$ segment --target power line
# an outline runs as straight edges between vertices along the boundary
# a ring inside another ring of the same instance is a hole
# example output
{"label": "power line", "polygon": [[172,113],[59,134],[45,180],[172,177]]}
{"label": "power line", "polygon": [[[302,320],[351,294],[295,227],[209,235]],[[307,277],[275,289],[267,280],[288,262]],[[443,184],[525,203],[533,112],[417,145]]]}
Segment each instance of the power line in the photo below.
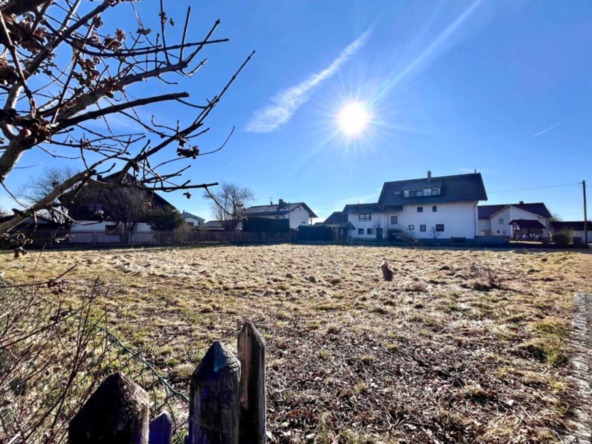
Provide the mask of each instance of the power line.
{"label": "power line", "polygon": [[577,183],[573,183],[560,185],[556,185],[537,187],[518,189],[499,191],[495,191],[489,192],[489,194],[510,193],[508,192],[524,191],[533,190],[544,189],[555,188],[566,187],[570,186],[581,185],[581,181]]}

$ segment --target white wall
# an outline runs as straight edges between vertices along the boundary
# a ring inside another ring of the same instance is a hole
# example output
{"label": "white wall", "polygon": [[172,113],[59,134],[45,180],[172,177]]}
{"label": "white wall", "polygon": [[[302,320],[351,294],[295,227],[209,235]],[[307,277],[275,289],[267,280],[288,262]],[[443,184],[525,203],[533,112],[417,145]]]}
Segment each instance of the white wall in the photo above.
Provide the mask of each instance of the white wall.
{"label": "white wall", "polygon": [[[433,239],[433,234],[431,229],[438,224],[444,224],[444,232],[438,232],[438,239],[449,239],[453,237],[461,237],[469,239],[473,239],[477,233],[477,202],[463,202],[457,203],[413,205],[406,205],[401,212],[372,213],[372,221],[359,221],[359,214],[349,214],[348,219],[356,229],[350,231],[350,237],[357,239],[365,239],[369,240],[377,238],[375,234],[368,235],[366,229],[382,227],[384,240],[388,237],[388,229],[398,229],[407,232],[417,239]],[[393,215],[398,216],[398,224],[393,226],[390,222]],[[364,229],[364,235],[358,235],[359,227]],[[421,232],[421,225],[426,225],[426,232]],[[416,208],[423,207],[423,212],[419,213]],[[433,205],[437,207],[437,212],[432,210]],[[410,224],[414,226],[413,230],[409,229]]]}
{"label": "white wall", "polygon": [[310,225],[310,216],[307,210],[303,206],[299,206],[290,212],[288,218],[289,216],[289,224],[291,229],[295,229],[302,225]]}
{"label": "white wall", "polygon": [[184,218],[185,222],[189,224],[190,224],[191,222],[192,226],[197,227],[201,225],[200,220],[198,219],[193,218],[189,217],[185,217],[187,218]]}
{"label": "white wall", "polygon": [[512,228],[509,224],[511,219],[510,208],[512,207],[506,207],[500,211],[490,216],[491,235],[496,236],[496,235],[505,236],[512,236],[513,232]]}
{"label": "white wall", "polygon": [[[384,214],[378,213],[372,213],[370,221],[359,221],[359,214],[348,214],[348,220],[355,228],[355,230],[349,230],[349,237],[357,239],[368,240],[376,240],[375,227],[378,223],[382,227],[382,220],[385,218]],[[368,229],[373,229],[375,233],[368,235],[367,233]],[[358,234],[358,229],[363,229],[363,234]],[[383,237],[386,236],[386,231],[383,230]]]}
{"label": "white wall", "polygon": [[[115,225],[116,223],[109,221],[98,222],[88,221],[81,221],[81,223],[73,223],[70,229],[71,243],[120,243],[120,237],[116,234],[106,234],[106,225]],[[155,241],[150,226],[145,223],[138,223],[131,240],[132,242],[147,243]]]}
{"label": "white wall", "polygon": [[[583,243],[584,241],[585,233],[582,229],[582,231],[575,230],[571,230],[572,234],[574,238],[578,237],[580,238]],[[588,241],[591,242],[592,238],[592,234],[589,229],[588,234]]]}
{"label": "white wall", "polygon": [[478,230],[480,235],[489,235],[494,234],[490,231],[491,229],[491,220],[489,219],[479,219],[478,222]]}

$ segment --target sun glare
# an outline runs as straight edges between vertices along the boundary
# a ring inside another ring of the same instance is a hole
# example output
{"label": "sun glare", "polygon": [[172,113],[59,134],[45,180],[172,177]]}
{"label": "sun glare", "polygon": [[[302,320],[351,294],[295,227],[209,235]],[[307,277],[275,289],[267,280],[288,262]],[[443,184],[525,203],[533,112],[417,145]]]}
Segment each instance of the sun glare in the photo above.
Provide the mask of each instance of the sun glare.
{"label": "sun glare", "polygon": [[343,106],[338,115],[337,120],[339,128],[349,137],[353,137],[361,135],[367,127],[371,120],[371,116],[367,109],[360,102],[352,102]]}

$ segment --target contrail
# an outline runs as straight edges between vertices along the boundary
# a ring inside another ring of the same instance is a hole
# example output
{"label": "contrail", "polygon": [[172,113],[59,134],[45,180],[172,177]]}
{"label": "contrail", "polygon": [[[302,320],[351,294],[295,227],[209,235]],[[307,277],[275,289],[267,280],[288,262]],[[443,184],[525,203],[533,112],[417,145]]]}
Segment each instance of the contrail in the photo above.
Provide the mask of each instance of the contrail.
{"label": "contrail", "polygon": [[336,73],[366,42],[370,35],[370,31],[367,31],[345,48],[337,58],[326,68],[310,76],[302,82],[294,86],[282,90],[271,99],[271,104],[255,113],[248,124],[246,129],[248,132],[261,133],[271,132],[288,121],[297,109],[308,100],[312,91],[320,84]]}
{"label": "contrail", "polygon": [[533,135],[533,137],[537,137],[555,128],[563,123],[563,121],[561,121],[557,123],[550,126],[551,127],[546,128],[539,132]]}

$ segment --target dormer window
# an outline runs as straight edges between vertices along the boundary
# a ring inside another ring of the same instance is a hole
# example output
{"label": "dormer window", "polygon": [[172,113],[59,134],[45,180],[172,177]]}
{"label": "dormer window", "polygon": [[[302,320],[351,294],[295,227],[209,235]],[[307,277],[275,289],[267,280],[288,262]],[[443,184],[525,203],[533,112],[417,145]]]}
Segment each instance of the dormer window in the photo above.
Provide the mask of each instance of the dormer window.
{"label": "dormer window", "polygon": [[[404,193],[404,197],[419,197],[432,196],[436,196],[440,195],[440,188],[435,187],[433,188],[428,188],[409,190],[405,190]],[[397,194],[397,192],[394,193]]]}

